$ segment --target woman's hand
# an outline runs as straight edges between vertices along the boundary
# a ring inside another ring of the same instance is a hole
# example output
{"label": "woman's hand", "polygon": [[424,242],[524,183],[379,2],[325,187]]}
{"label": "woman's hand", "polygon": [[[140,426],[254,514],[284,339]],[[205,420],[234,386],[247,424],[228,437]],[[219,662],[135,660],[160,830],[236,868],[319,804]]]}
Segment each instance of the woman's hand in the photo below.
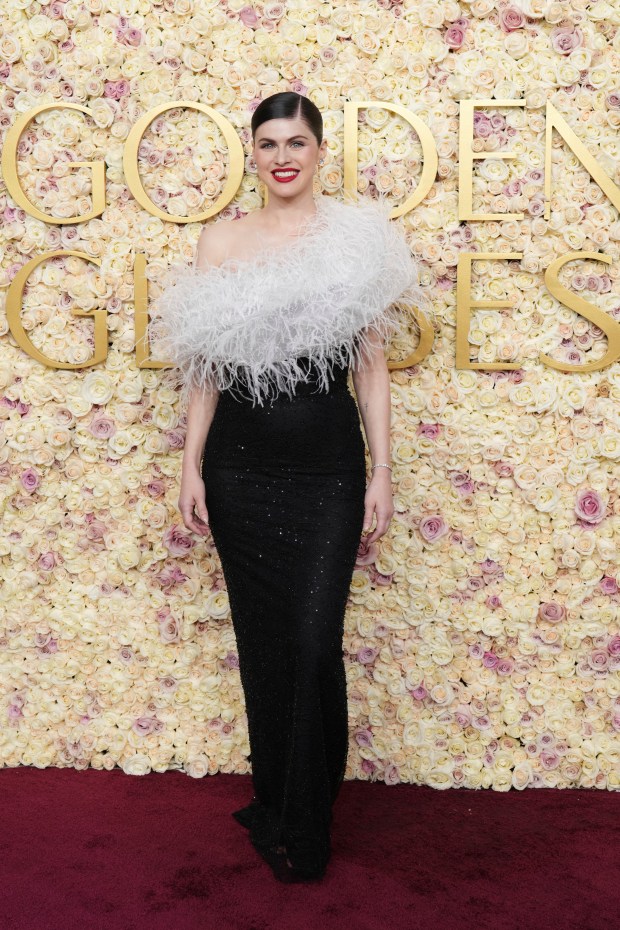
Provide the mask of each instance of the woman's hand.
{"label": "woman's hand", "polygon": [[182,470],[180,495],[178,505],[185,526],[192,531],[203,536],[209,534],[208,515],[206,504],[206,496],[204,483],[200,474],[196,469],[191,468]]}
{"label": "woman's hand", "polygon": [[364,533],[370,528],[374,513],[377,520],[375,528],[370,536],[365,539],[366,544],[372,543],[386,533],[394,512],[392,492],[391,470],[384,468],[373,469],[373,475],[367,487],[365,499]]}

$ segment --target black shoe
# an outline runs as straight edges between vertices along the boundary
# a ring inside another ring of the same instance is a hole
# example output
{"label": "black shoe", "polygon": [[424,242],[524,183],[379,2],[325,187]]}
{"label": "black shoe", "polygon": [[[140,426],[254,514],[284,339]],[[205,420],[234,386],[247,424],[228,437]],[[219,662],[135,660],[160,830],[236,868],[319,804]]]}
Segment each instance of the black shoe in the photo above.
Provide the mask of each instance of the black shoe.
{"label": "black shoe", "polygon": [[291,866],[285,860],[286,870],[286,876],[285,881],[289,883],[318,881],[324,877],[326,871],[325,867],[319,868],[303,868]]}
{"label": "black shoe", "polygon": [[260,806],[260,804],[254,796],[250,803],[250,804],[236,811],[232,812],[232,816],[243,826],[250,829],[254,820],[255,815]]}

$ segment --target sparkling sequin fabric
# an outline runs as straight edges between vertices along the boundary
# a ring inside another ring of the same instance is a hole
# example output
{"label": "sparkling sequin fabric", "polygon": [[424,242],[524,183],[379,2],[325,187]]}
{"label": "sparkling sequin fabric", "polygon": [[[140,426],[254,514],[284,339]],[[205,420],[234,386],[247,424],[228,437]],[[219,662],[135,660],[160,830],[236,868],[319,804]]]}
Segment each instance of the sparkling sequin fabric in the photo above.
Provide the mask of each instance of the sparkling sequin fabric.
{"label": "sparkling sequin fabric", "polygon": [[320,389],[311,361],[305,362],[309,380],[298,384],[294,397],[275,391],[262,408],[239,396],[243,386],[221,392],[207,438],[202,465],[210,527],[227,585],[247,713],[254,796],[250,805],[234,814],[250,831],[251,842],[262,853],[283,844],[294,867],[320,873],[330,857],[330,826],[332,806],[344,777],[348,742],[347,692],[343,651],[344,614],[363,524],[366,477],[365,448],[357,406],[347,384],[348,367],[334,367],[327,392]]}

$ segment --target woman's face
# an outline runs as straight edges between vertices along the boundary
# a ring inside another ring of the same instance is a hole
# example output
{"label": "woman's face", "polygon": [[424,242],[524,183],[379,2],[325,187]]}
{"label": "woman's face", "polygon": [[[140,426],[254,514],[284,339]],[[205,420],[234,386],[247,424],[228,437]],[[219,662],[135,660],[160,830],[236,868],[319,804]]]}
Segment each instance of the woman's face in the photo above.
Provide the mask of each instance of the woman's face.
{"label": "woman's face", "polygon": [[[312,187],[313,179],[317,164],[320,158],[324,157],[326,146],[325,139],[319,147],[316,138],[305,122],[300,118],[280,118],[266,121],[258,127],[254,140],[253,157],[257,167],[258,176],[266,185],[269,192],[273,192],[278,196],[296,196],[307,187]],[[284,177],[281,172],[290,170],[292,174]],[[274,172],[283,178],[279,181]]]}

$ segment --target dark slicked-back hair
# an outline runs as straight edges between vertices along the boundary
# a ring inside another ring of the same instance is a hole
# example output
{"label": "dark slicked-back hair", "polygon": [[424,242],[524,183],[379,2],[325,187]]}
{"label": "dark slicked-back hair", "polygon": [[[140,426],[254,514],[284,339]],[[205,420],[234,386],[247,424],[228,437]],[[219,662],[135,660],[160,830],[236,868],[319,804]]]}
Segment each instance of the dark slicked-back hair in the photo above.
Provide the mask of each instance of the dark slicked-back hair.
{"label": "dark slicked-back hair", "polygon": [[286,91],[271,95],[263,100],[258,106],[252,115],[251,124],[252,137],[254,138],[258,128],[262,123],[272,119],[289,118],[301,118],[306,122],[320,145],[323,138],[323,122],[321,113],[317,106],[305,96],[292,91]]}

